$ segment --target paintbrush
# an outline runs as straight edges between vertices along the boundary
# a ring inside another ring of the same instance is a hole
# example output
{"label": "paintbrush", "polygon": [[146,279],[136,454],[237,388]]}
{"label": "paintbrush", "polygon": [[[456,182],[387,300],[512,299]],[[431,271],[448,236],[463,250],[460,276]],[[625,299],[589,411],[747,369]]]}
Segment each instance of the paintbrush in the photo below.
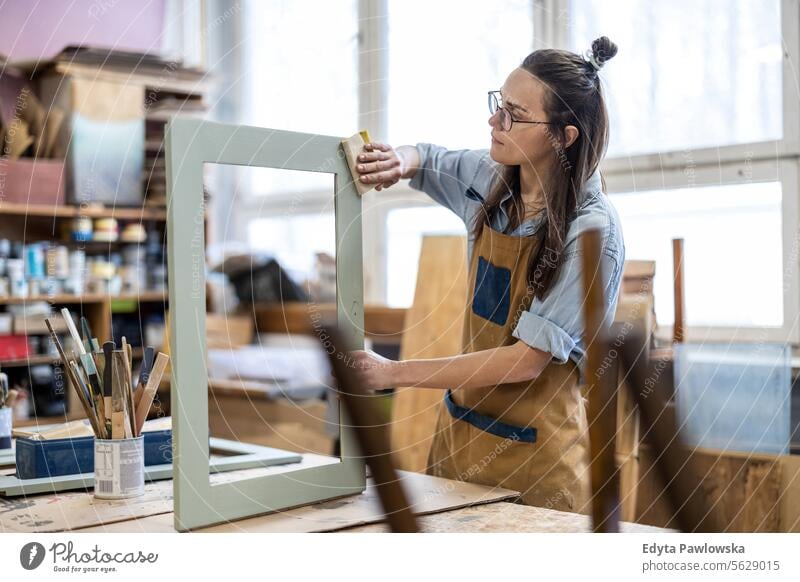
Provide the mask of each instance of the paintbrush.
{"label": "paintbrush", "polygon": [[124,368],[127,358],[122,350],[115,350],[105,365],[113,365],[112,390],[112,438],[116,440],[125,438],[126,428],[126,423],[124,389]]}
{"label": "paintbrush", "polygon": [[[83,383],[76,372],[77,365],[69,360],[66,355],[59,339],[53,328],[49,318],[45,318],[46,325],[50,333],[64,367],[65,373],[76,391],[82,406],[93,427],[98,438],[102,438],[105,433],[104,426],[98,421],[93,420],[94,416],[93,408],[86,398],[86,394]],[[72,368],[71,364],[76,366],[76,370]]]}
{"label": "paintbrush", "polygon": [[99,344],[97,338],[93,337],[91,331],[88,320],[84,317],[81,317],[81,323],[83,332],[85,336],[85,346],[88,352],[99,352],[100,350]]}
{"label": "paintbrush", "polygon": [[169,360],[169,356],[163,353],[159,352],[154,364],[141,398],[136,410],[136,422],[137,432],[140,434],[150,409],[161,380]]}
{"label": "paintbrush", "polygon": [[79,399],[89,420],[95,434],[97,438],[104,438],[104,429],[100,424],[92,406],[89,396],[89,389],[81,375],[81,371],[78,365],[74,360],[69,362],[73,377],[76,381],[75,388],[79,396]]}
{"label": "paintbrush", "polygon": [[122,349],[125,354],[129,364],[129,369],[132,370],[133,362],[132,346],[126,341],[126,337],[123,335],[121,339],[122,343]]}
{"label": "paintbrush", "polygon": [[138,381],[137,388],[134,394],[134,403],[137,408],[140,401],[145,387],[148,381],[149,376],[153,366],[154,356],[154,348],[148,345],[144,350],[141,368]]}
{"label": "paintbrush", "polygon": [[[99,394],[102,390],[94,360],[91,354],[87,352],[68,309],[64,307],[61,312],[67,324],[68,329],[73,341],[79,350],[78,358],[85,371],[89,380],[89,384],[95,393]],[[88,321],[85,328],[88,330]],[[91,344],[91,336],[89,341]]]}
{"label": "paintbrush", "polygon": [[[95,420],[93,412],[86,395],[85,389],[81,381],[76,372],[77,366],[74,361],[69,361],[57,336],[54,330],[49,319],[45,317],[45,322],[51,335],[65,369],[65,373],[77,394],[80,402],[98,438],[102,438],[101,428]],[[76,366],[74,370],[72,366]]]}
{"label": "paintbrush", "polygon": [[[97,402],[102,392],[98,372],[92,354],[88,353],[78,333],[71,316],[67,308],[63,308],[61,312],[66,322],[74,343],[78,346],[79,353],[78,358],[86,374],[87,380],[87,386],[89,387],[91,399],[94,403],[94,407],[104,411],[104,406]],[[85,317],[81,317],[81,324],[87,339],[87,343],[91,352],[91,332],[88,322]]]}
{"label": "paintbrush", "polygon": [[136,431],[135,412],[133,398],[132,367],[132,349],[123,335],[122,340],[123,353],[125,356],[125,364],[124,390],[125,404],[128,414],[128,421],[130,424],[131,434],[132,438],[137,436]]}
{"label": "paintbrush", "polygon": [[103,343],[104,364],[103,379],[103,391],[105,416],[107,421],[111,421],[112,417],[113,377],[113,353],[115,349],[115,345],[113,341]]}
{"label": "paintbrush", "polygon": [[80,319],[81,324],[81,328],[83,335],[83,340],[85,351],[89,352],[93,351],[91,330],[90,329],[88,321],[83,315]]}

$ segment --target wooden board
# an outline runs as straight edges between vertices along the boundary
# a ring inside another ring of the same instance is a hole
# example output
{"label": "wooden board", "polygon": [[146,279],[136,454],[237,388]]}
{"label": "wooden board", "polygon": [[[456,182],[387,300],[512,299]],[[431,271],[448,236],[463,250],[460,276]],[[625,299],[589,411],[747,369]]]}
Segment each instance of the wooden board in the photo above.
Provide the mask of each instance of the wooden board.
{"label": "wooden board", "polygon": [[[435,533],[458,533],[468,531],[472,533],[591,533],[590,516],[507,502],[494,503],[467,507],[451,511],[426,515],[417,519],[422,532]],[[621,533],[666,533],[674,531],[635,523],[620,522]],[[379,533],[389,531],[385,522],[350,528],[342,531],[361,533]]]}
{"label": "wooden board", "polygon": [[[463,320],[467,290],[466,237],[460,236],[424,236],[422,244],[414,301],[406,315],[405,328],[401,343],[400,359],[431,358],[455,355],[461,353]],[[443,390],[404,387],[396,390],[392,407],[391,444],[396,464],[401,470],[422,472],[426,470],[428,456],[439,410],[442,405]]]}
{"label": "wooden board", "polygon": [[[240,311],[249,315],[254,314],[257,332],[264,333],[314,334],[314,329],[311,315],[322,317],[335,315],[336,307],[335,303],[320,303],[312,305],[307,302],[295,302],[271,303],[258,303],[239,306]],[[364,305],[364,333],[376,340],[383,342],[399,342],[402,332],[406,309],[375,305]]]}
{"label": "wooden board", "polygon": [[[378,496],[372,481],[368,480],[367,489],[361,494],[269,514],[231,522],[198,530],[204,532],[271,533],[294,533],[334,531],[353,526],[379,522],[384,519]],[[451,510],[462,507],[513,499],[517,497],[517,493],[504,489],[453,481],[420,474],[401,472],[400,477],[410,498],[414,512],[419,515]],[[132,521],[117,520],[109,525],[84,528],[80,532],[174,532],[172,514],[159,514]]]}
{"label": "wooden board", "polygon": [[800,533],[800,456],[796,455],[789,456],[781,456],[781,484],[780,505],[781,509],[780,522],[780,531],[785,532],[789,532]]}
{"label": "wooden board", "polygon": [[[799,498],[800,478],[800,466],[790,458],[787,470],[792,471],[793,482],[788,485],[782,477],[784,456],[715,451],[707,449],[696,449],[696,458],[701,477],[698,485],[704,493],[707,507],[714,507],[729,532],[771,532],[786,531],[781,521],[781,515],[793,516],[794,521],[787,526],[798,527],[797,508],[788,509],[788,504]],[[676,527],[653,466],[653,451],[643,445],[640,450],[640,478],[637,505],[637,522],[659,526]]]}

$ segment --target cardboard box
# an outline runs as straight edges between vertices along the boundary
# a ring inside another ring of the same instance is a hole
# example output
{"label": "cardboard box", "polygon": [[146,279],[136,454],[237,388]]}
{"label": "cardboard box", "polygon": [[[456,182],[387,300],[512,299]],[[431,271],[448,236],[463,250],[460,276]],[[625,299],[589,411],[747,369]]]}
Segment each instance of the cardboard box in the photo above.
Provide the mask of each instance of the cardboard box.
{"label": "cardboard box", "polygon": [[56,333],[68,333],[68,329],[66,321],[61,317],[55,317],[52,315],[47,316],[43,315],[35,315],[25,316],[15,315],[13,318],[13,333],[21,335],[49,335],[49,331],[45,322],[45,318],[49,317],[53,328]]}
{"label": "cardboard box", "polygon": [[98,203],[120,206],[140,206],[143,202],[144,184],[142,178],[145,150],[145,105],[144,86],[134,81],[122,82],[103,79],[96,75],[48,74],[39,79],[41,98],[45,107],[54,106],[66,112],[66,130],[60,133],[55,152],[66,154],[66,193],[68,202],[73,204]]}
{"label": "cardboard box", "polygon": [[61,205],[65,204],[64,181],[64,160],[46,159],[22,158],[15,160],[0,157],[0,202],[41,205]]}

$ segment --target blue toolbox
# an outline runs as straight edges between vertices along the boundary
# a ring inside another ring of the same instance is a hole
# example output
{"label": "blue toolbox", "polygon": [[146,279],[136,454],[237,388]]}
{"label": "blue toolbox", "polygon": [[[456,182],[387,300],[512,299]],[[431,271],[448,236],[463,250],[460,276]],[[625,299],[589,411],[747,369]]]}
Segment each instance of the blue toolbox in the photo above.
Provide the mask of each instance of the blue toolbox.
{"label": "blue toolbox", "polygon": [[[94,436],[45,440],[40,440],[21,437],[16,439],[16,476],[20,479],[31,479],[75,474],[92,473],[94,469]],[[172,464],[172,443],[171,430],[143,432],[144,442],[144,457],[145,466]]]}

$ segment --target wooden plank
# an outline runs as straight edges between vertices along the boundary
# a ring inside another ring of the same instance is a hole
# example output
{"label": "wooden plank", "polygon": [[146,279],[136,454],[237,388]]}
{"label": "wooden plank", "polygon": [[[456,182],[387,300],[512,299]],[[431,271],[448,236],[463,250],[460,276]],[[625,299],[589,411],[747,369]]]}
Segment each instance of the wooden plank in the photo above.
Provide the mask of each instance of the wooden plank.
{"label": "wooden plank", "polygon": [[243,315],[239,316],[235,315],[214,314],[208,313],[206,317],[206,335],[207,349],[234,349],[252,343],[254,332],[254,325],[252,317]]}
{"label": "wooden plank", "polygon": [[655,275],[656,264],[655,261],[645,260],[626,260],[624,264],[623,277],[625,279],[652,279]]}
{"label": "wooden plank", "polygon": [[683,343],[685,335],[685,290],[684,267],[684,240],[681,238],[672,239],[673,257],[673,286],[674,294],[673,298],[674,304],[673,343]]}
{"label": "wooden plank", "polygon": [[[719,451],[697,448],[695,454],[700,473],[698,485],[705,496],[707,507],[714,507],[722,523],[726,524],[725,531],[734,532],[777,532],[782,530],[781,517],[783,511],[789,519],[796,514],[797,510],[782,504],[782,463],[786,456],[780,456]],[[642,446],[640,450],[640,476],[637,506],[637,522],[664,527],[676,527],[662,489],[655,476],[653,465],[654,452],[648,447]],[[788,493],[787,503],[797,499],[798,494],[795,488]],[[797,468],[793,463],[794,487],[798,487]],[[788,525],[796,526],[796,522]]]}
{"label": "wooden plank", "polygon": [[[29,303],[38,301],[42,301],[54,304],[79,304],[85,306],[89,304],[102,304],[120,300],[125,301],[130,300],[142,302],[167,302],[167,296],[165,292],[159,291],[154,291],[150,292],[142,292],[138,294],[129,294],[114,296],[103,294],[59,295],[48,295],[21,297],[0,297],[0,305]],[[102,337],[108,337],[99,334],[93,323],[92,328],[95,336]]]}
{"label": "wooden plank", "polygon": [[70,218],[79,216],[93,218],[111,217],[122,220],[145,221],[158,221],[165,222],[167,217],[166,209],[160,209],[142,206],[132,207],[122,207],[98,205],[88,205],[84,206],[72,205],[55,206],[51,205],[35,205],[23,203],[13,203],[2,201],[0,205],[0,215],[10,215],[23,216],[27,218],[44,218],[48,219],[63,218]]}
{"label": "wooden plank", "polygon": [[780,526],[780,532],[789,532],[800,533],[800,456],[796,455],[780,456],[781,466]]}
{"label": "wooden plank", "polygon": [[[288,333],[302,333],[309,334],[313,332],[311,317],[333,316],[335,312],[335,304],[331,303],[317,304],[313,305],[305,302],[286,302],[284,303],[261,303],[240,307],[242,313],[255,313],[256,326],[259,332]],[[398,341],[403,331],[406,308],[396,308],[380,305],[365,305],[364,310],[364,321],[365,333],[380,341]]]}
{"label": "wooden plank", "polygon": [[[418,522],[423,532],[432,533],[458,533],[467,531],[473,533],[591,533],[591,525],[588,515],[560,511],[515,503],[499,502],[468,507],[419,517]],[[674,531],[662,528],[621,521],[620,528],[622,533],[666,533]],[[345,529],[343,533],[380,533],[389,531],[386,523],[378,523]]]}
{"label": "wooden plank", "polygon": [[[401,343],[400,359],[431,358],[455,355],[461,353],[463,319],[467,296],[466,238],[462,236],[424,236],[422,244],[414,301],[406,315],[405,328]],[[428,456],[443,395],[443,391],[423,388],[401,387],[395,391],[392,408],[391,445],[397,466],[403,470],[422,472],[426,470]]]}
{"label": "wooden plank", "polygon": [[[345,528],[383,521],[384,516],[373,481],[368,480],[366,489],[362,494],[323,502],[312,505],[240,520],[197,530],[214,533],[234,532],[239,533],[299,533],[337,531]],[[410,498],[413,511],[420,516],[470,506],[516,499],[517,493],[505,489],[449,480],[422,474],[400,472],[400,478]],[[103,526],[80,529],[81,533],[88,532],[174,532],[171,514],[161,514],[146,518]]]}

